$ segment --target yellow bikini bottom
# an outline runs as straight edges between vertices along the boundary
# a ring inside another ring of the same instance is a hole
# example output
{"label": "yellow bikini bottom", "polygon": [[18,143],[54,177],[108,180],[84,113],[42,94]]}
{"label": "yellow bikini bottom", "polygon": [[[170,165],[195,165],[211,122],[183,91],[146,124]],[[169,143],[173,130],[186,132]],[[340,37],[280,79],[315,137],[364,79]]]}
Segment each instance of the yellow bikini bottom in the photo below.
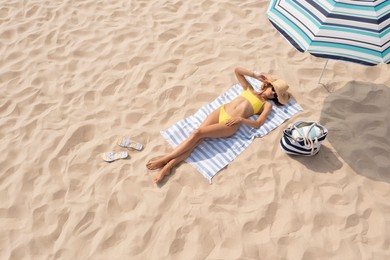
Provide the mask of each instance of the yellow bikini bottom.
{"label": "yellow bikini bottom", "polygon": [[219,121],[218,122],[220,123],[225,122],[231,118],[233,117],[231,116],[225,111],[224,106],[223,104],[220,109],[219,117]]}

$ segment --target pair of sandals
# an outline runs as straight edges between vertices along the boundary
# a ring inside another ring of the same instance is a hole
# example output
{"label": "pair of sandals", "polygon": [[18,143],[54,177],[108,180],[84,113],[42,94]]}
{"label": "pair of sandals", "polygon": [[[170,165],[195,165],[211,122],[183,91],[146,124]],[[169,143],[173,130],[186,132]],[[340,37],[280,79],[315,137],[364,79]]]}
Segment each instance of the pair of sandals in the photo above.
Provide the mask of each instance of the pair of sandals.
{"label": "pair of sandals", "polygon": [[[118,138],[117,143],[120,147],[141,151],[143,147],[141,143],[136,142],[125,136],[123,136]],[[127,151],[116,152],[114,151],[110,151],[101,154],[101,158],[105,161],[108,162],[112,162],[121,159],[125,159],[129,157],[129,155]]]}

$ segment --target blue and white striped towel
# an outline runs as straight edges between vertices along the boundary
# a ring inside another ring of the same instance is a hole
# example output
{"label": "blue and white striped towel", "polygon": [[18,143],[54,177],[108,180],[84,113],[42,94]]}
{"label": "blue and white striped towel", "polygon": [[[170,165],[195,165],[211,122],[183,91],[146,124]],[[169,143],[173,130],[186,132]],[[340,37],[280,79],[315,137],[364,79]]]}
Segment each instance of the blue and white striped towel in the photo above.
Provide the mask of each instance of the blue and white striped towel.
{"label": "blue and white striped towel", "polygon": [[[303,109],[295,100],[291,99],[288,104],[279,107],[274,105],[265,123],[258,129],[253,128],[243,124],[235,134],[227,138],[207,138],[198,146],[185,161],[192,165],[211,183],[211,179],[222,169],[232,161],[251,144],[254,138],[264,136],[295,114]],[[205,119],[210,113],[222,105],[231,101],[243,91],[241,84],[236,84],[226,92],[222,94],[212,102],[202,107],[193,115],[180,121],[165,131],[161,131],[162,136],[167,140],[170,145],[174,148],[186,139]],[[260,82],[255,79],[247,77],[248,82],[257,90],[259,90]],[[255,115],[250,118],[254,120],[259,116]]]}

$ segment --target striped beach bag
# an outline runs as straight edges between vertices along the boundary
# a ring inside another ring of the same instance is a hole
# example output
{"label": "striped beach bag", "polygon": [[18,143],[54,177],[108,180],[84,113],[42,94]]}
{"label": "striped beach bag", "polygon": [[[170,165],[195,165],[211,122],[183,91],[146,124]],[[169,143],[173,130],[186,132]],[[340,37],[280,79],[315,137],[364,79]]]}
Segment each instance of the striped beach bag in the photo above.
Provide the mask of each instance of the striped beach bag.
{"label": "striped beach bag", "polygon": [[313,121],[297,121],[291,125],[283,131],[283,135],[280,141],[280,146],[283,151],[288,154],[297,155],[308,156],[312,156],[318,153],[320,149],[322,143],[325,139],[328,133],[328,131],[325,127],[318,123]]}

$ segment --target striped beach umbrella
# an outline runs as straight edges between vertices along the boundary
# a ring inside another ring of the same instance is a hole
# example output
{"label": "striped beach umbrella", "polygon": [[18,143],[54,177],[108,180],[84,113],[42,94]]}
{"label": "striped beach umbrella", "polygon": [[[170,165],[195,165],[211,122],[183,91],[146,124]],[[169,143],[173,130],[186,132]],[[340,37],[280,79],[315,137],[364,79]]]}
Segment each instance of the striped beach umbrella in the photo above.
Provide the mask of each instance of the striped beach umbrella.
{"label": "striped beach umbrella", "polygon": [[[274,26],[296,49],[302,52],[307,51],[315,56],[330,59],[344,60],[371,66],[381,63],[390,63],[390,0],[314,0],[271,0],[267,12],[268,17],[270,21]],[[322,70],[320,80],[323,72]]]}

